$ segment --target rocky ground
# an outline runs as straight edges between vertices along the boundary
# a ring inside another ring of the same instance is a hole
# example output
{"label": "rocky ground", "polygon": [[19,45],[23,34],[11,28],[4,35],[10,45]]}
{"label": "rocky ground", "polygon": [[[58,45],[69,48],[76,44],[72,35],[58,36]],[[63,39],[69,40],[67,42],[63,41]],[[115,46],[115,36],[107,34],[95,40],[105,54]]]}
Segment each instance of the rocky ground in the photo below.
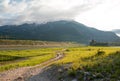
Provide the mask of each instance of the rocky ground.
{"label": "rocky ground", "polygon": [[72,67],[71,69],[71,64],[65,64],[61,66],[59,66],[53,65],[43,70],[39,73],[38,74],[31,77],[26,80],[27,81],[120,81],[119,79],[112,79],[107,75],[101,73],[97,73],[87,72],[83,70],[79,70],[71,71]]}
{"label": "rocky ground", "polygon": [[68,77],[68,75],[66,67],[69,68],[69,65],[61,66],[60,66],[53,65],[49,67],[44,70],[38,74],[34,76],[31,77],[27,80],[25,81],[78,81],[76,80],[75,79],[74,77],[69,78],[71,77]]}

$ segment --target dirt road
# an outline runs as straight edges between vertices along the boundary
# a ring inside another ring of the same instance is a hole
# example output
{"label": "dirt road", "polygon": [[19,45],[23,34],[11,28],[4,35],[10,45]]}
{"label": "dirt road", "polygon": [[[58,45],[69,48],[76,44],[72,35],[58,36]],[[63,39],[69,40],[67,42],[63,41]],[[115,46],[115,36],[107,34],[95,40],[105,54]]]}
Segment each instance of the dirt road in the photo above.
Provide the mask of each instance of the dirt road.
{"label": "dirt road", "polygon": [[12,70],[11,70],[4,72],[0,73],[0,81],[25,81],[30,77],[38,74],[42,71],[47,67],[54,63],[56,61],[64,57],[64,55],[62,54],[58,54],[56,57],[47,61],[35,66],[25,67],[20,68]]}

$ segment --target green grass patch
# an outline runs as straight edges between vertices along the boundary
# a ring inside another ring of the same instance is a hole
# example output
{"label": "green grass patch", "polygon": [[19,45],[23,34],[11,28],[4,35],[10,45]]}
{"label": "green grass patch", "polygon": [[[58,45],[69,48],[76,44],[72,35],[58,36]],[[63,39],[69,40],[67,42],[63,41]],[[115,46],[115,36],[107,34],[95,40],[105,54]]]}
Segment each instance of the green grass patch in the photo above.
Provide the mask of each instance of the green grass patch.
{"label": "green grass patch", "polygon": [[14,68],[22,67],[27,66],[33,66],[41,63],[55,57],[55,51],[60,50],[62,49],[60,48],[41,48],[39,49],[35,49],[21,50],[1,50],[0,53],[0,65],[1,63],[0,67],[0,71],[3,71],[8,70]]}
{"label": "green grass patch", "polygon": [[[90,79],[92,79],[92,81],[98,81],[95,79],[100,79],[100,80],[104,79],[104,80],[108,81],[108,79],[115,81],[120,80],[120,68],[119,70],[120,66],[120,48],[108,47],[81,47],[77,48],[68,48],[68,50],[70,50],[65,52],[66,56],[61,60],[56,63],[62,65],[64,64],[65,66],[65,64],[72,63],[71,68],[75,69],[74,70],[74,71],[72,70],[68,70],[68,75],[72,75],[76,74],[77,77],[79,77],[79,74],[80,76],[81,81],[84,81],[84,78],[86,78],[86,80],[90,80],[91,81]],[[82,78],[80,74],[82,74],[85,76],[82,76]],[[80,73],[81,71],[83,73]],[[78,79],[79,81],[79,78]]]}

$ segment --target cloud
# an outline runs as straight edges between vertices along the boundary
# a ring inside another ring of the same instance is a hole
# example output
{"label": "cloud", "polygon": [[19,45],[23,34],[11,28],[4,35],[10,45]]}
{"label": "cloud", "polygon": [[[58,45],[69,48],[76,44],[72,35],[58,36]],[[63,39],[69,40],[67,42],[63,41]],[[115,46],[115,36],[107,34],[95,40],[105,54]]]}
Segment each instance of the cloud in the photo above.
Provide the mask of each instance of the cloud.
{"label": "cloud", "polygon": [[105,30],[109,31],[107,30],[111,31],[113,29],[120,29],[120,22],[119,24],[120,18],[120,12],[119,8],[120,10],[120,6],[119,3],[120,5],[120,0],[105,0],[103,3],[97,6],[89,11],[84,12],[86,13],[81,14],[78,16],[76,18],[77,21],[92,27],[94,27],[101,30]]}
{"label": "cloud", "polygon": [[11,24],[15,24],[30,23],[34,23],[32,22],[38,23],[52,21],[64,19],[68,20],[69,19],[74,19],[74,17],[75,17],[79,14],[83,12],[92,8],[104,0],[0,0],[0,25]]}

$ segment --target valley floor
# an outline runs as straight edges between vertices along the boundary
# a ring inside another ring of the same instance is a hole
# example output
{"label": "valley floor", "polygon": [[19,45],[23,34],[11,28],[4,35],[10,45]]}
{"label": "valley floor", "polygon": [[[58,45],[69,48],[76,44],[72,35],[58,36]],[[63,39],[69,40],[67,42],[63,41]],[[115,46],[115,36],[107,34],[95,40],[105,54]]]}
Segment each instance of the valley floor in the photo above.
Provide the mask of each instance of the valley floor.
{"label": "valley floor", "polygon": [[[38,64],[31,66],[27,66],[23,67],[23,65],[17,69],[5,71],[0,73],[0,81],[120,81],[120,48],[118,47],[91,47],[87,46],[89,47],[71,47],[66,49],[64,48],[46,48],[44,49],[42,48],[38,50],[35,50],[30,52],[30,50],[20,51],[22,55],[22,53],[26,53],[26,56],[30,58],[29,59],[32,58],[32,60],[36,60],[37,56],[41,58],[40,54],[41,55],[45,57],[47,56],[45,55],[51,55],[55,57],[56,58],[48,59],[46,60],[48,61],[41,62],[40,60],[40,64]],[[29,57],[27,54],[27,52],[31,53],[31,56]],[[9,56],[9,53],[7,52],[3,52],[3,50],[0,54],[3,53],[8,53]],[[7,70],[6,67],[5,68],[3,64],[3,69]],[[56,54],[52,55],[53,50]],[[17,55],[16,50],[14,53],[16,53],[15,55]],[[61,51],[55,51],[57,50],[63,50]],[[25,64],[29,64],[28,62],[26,63],[25,61]],[[36,57],[33,57],[34,56]]]}

